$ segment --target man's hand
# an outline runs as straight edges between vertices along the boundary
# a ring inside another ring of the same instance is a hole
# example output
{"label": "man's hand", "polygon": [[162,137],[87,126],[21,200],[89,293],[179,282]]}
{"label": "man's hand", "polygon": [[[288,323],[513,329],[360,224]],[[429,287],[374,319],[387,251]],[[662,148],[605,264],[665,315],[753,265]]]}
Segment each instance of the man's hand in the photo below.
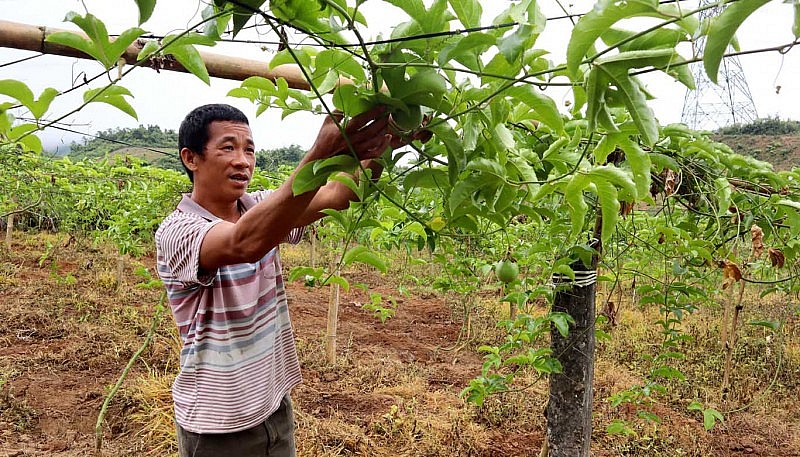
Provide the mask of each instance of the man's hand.
{"label": "man's hand", "polygon": [[344,126],[344,136],[337,125],[343,118],[343,114],[337,111],[333,113],[324,120],[314,144],[309,151],[309,158],[313,160],[325,158],[340,154],[347,154],[354,152],[360,160],[372,159],[380,156],[390,145],[392,138],[389,129],[389,118],[384,106],[378,106],[353,118]]}

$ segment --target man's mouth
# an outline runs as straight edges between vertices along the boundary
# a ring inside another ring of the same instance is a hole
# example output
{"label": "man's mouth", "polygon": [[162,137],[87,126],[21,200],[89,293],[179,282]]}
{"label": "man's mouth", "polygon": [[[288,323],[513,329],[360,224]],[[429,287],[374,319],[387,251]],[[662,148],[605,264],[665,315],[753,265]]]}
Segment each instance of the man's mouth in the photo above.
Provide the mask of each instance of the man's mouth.
{"label": "man's mouth", "polygon": [[248,174],[242,173],[237,173],[229,176],[230,179],[240,182],[245,183],[249,182],[250,178]]}

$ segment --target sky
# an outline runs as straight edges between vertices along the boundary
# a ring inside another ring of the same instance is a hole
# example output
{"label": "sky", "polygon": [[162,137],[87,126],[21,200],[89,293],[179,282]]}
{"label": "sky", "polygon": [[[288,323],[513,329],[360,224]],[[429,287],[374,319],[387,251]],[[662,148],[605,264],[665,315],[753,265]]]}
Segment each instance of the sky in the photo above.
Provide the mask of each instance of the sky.
{"label": "sky", "polygon": [[[311,146],[322,117],[304,113],[291,115],[281,121],[279,110],[269,110],[256,118],[256,107],[247,100],[225,96],[229,90],[239,86],[240,82],[213,78],[210,86],[187,74],[141,68],[130,73],[122,82],[135,96],[130,102],[138,114],[138,121],[105,104],[95,103],[66,119],[73,130],[93,134],[111,128],[153,125],[176,130],[186,113],[196,106],[207,103],[228,103],[241,108],[250,118],[257,149],[270,149],[296,144],[304,148]],[[782,55],[776,52],[752,54],[739,57],[759,117],[776,117],[800,121],[800,46]],[[39,26],[76,29],[75,25],[62,21],[68,11],[84,12],[84,6],[105,23],[112,34],[136,26],[137,10],[134,0],[0,0],[4,20]],[[84,75],[93,76],[103,70],[99,63],[87,60],[47,55],[11,65],[3,65],[38,53],[0,48],[0,79],[18,79],[28,84],[37,96],[45,87],[67,90]],[[793,6],[774,0],[754,14],[737,33],[742,50],[756,50],[792,42]],[[150,33],[163,35],[195,25],[203,5],[196,0],[159,0],[151,20],[141,26]],[[649,103],[661,124],[680,122],[686,90],[680,83],[654,73],[643,77],[645,83],[656,98]],[[402,11],[377,0],[365,2],[362,10],[370,24],[365,39],[389,34],[392,26],[406,19]],[[535,46],[552,52],[549,57],[554,63],[563,63],[572,25],[568,20],[551,20]],[[274,54],[274,47],[254,44],[220,44],[213,48],[205,48],[207,52],[233,55],[268,62]],[[80,135],[52,130],[41,135],[48,150],[63,148],[73,141],[80,141]],[[80,104],[83,90],[56,99],[50,112],[61,116]],[[486,25],[509,4],[507,0],[481,1],[484,10],[483,21]],[[570,98],[565,90],[555,88],[544,91],[565,111]],[[539,0],[539,6],[547,17],[564,15],[555,0]],[[575,0],[562,3],[570,13],[585,13],[595,2]],[[270,40],[269,36],[246,36],[244,31],[238,38]],[[697,5],[697,1],[680,3],[687,9]],[[690,57],[691,50],[681,50],[684,57]]]}

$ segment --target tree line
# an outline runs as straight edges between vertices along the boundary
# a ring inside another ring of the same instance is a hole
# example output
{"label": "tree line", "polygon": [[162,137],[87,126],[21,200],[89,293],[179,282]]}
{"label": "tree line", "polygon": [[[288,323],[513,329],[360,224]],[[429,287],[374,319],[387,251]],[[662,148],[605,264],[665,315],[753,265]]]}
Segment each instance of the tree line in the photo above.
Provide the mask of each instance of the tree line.
{"label": "tree line", "polygon": [[[79,142],[73,141],[70,145],[69,157],[75,159],[97,159],[104,158],[109,154],[123,149],[138,148],[143,149],[143,158],[148,164],[162,168],[183,171],[178,155],[178,133],[172,129],[164,129],[156,125],[140,126],[133,128],[109,128],[92,137],[85,137]],[[299,145],[294,144],[273,149],[263,149],[256,152],[256,167],[266,171],[276,171],[282,166],[287,165],[292,167],[297,165],[305,152]]]}

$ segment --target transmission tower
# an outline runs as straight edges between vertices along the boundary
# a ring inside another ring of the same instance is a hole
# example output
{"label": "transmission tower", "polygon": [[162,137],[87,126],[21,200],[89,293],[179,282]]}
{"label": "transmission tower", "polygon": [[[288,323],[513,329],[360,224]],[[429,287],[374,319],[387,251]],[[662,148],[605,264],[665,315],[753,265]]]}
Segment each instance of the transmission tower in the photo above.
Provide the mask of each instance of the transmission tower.
{"label": "transmission tower", "polygon": [[[696,90],[687,90],[681,117],[681,121],[693,129],[702,130],[714,130],[734,124],[745,124],[756,120],[758,116],[741,64],[737,56],[723,58],[720,66],[717,85],[710,81],[705,72],[702,62],[692,64],[692,71],[696,85]],[[725,6],[719,5],[699,12],[701,24],[720,14]],[[698,51],[704,48],[706,37],[701,35],[693,44],[693,55],[699,55]],[[716,3],[715,0],[700,0],[700,7]]]}

